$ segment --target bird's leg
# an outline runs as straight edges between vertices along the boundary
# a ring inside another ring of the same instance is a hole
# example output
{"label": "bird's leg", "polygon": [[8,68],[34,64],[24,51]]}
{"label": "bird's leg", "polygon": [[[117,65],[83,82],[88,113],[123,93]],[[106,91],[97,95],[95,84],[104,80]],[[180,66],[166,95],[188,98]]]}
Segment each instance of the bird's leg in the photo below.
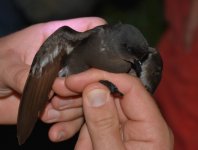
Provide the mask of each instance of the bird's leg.
{"label": "bird's leg", "polygon": [[120,92],[118,88],[111,82],[107,80],[100,80],[99,82],[107,87],[110,91],[112,95],[116,97],[120,97],[124,96],[124,94]]}

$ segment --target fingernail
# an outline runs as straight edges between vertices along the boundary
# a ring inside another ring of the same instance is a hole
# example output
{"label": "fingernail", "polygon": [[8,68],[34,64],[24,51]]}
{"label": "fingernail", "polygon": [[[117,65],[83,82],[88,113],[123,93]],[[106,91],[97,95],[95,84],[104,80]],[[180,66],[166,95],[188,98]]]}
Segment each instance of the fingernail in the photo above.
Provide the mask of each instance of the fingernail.
{"label": "fingernail", "polygon": [[48,111],[48,122],[52,122],[57,121],[60,115],[61,114],[57,111],[52,109]]}
{"label": "fingernail", "polygon": [[93,107],[99,107],[105,104],[107,100],[107,98],[108,92],[102,89],[93,89],[95,90],[91,90],[87,95],[89,105]]}
{"label": "fingernail", "polygon": [[60,131],[57,136],[57,141],[60,141],[64,140],[65,137],[65,133],[62,131]]}

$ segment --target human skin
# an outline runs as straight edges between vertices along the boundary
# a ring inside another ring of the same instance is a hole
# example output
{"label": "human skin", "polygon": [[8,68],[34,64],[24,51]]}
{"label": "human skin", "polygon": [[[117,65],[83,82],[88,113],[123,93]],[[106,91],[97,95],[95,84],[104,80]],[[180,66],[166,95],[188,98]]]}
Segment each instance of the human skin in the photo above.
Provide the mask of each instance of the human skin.
{"label": "human skin", "polygon": [[[64,78],[57,78],[53,85],[51,93],[56,93],[46,106],[40,117],[45,123],[54,123],[49,130],[49,137],[51,141],[57,142],[65,140],[73,136],[76,132],[80,130],[80,135],[75,148],[78,150],[85,149],[89,150],[93,149],[97,150],[104,149],[151,149],[172,149],[173,145],[173,138],[172,133],[162,116],[153,98],[145,89],[138,78],[125,74],[115,74],[95,69],[91,69],[82,73]],[[105,23],[103,19],[90,17],[92,18],[83,18],[64,21],[57,21],[39,24],[32,26],[0,39],[0,45],[1,49],[0,54],[0,124],[16,124],[19,102],[30,67],[33,58],[39,48],[49,35],[53,33],[59,26],[67,25],[78,31],[84,31]],[[115,84],[124,95],[122,99],[113,98],[110,94],[109,90],[98,82],[103,79],[108,80]],[[104,95],[98,99],[100,93]]]}

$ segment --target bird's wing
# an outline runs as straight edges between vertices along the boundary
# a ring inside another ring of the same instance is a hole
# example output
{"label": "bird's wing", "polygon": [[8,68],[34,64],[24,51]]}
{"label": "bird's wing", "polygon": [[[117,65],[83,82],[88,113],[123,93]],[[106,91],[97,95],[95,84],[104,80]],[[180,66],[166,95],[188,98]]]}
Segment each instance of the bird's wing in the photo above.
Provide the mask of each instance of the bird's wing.
{"label": "bird's wing", "polygon": [[49,94],[51,90],[52,85],[59,72],[62,67],[62,59],[66,58],[69,54],[79,43],[83,39],[89,36],[89,32],[85,33],[80,33],[75,31],[68,27],[65,26],[60,28],[49,37],[44,43],[39,50],[34,58],[25,87],[23,93],[19,108],[17,124],[17,135],[19,144],[23,144],[31,133],[37,120],[39,114],[44,108],[49,98]]}

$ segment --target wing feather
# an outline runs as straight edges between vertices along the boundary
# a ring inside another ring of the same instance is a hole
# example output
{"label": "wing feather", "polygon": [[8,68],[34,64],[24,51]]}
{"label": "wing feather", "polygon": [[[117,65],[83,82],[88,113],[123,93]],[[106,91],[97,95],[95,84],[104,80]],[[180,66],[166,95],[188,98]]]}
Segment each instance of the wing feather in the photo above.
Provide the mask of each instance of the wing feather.
{"label": "wing feather", "polygon": [[38,118],[38,114],[43,110],[48,100],[48,96],[51,90],[52,85],[55,79],[58,75],[58,73],[62,67],[62,60],[66,58],[67,56],[79,41],[76,35],[79,33],[66,26],[60,28],[47,39],[41,47],[37,53],[34,58],[28,78],[24,89],[19,108],[18,116],[17,121],[17,134],[19,145],[23,144],[30,135],[36,123]]}
{"label": "wing feather", "polygon": [[19,110],[17,125],[17,134],[18,140],[20,144],[23,144],[32,131],[33,128],[36,122],[38,117],[38,113],[42,111],[46,103],[49,98],[48,97],[50,91],[53,83],[61,67],[60,62],[60,60],[63,56],[62,52],[55,58],[53,63],[50,63],[45,66],[42,70],[42,74],[38,76],[39,75],[32,74],[30,73],[28,78],[26,82],[26,86],[25,86],[20,105]]}

